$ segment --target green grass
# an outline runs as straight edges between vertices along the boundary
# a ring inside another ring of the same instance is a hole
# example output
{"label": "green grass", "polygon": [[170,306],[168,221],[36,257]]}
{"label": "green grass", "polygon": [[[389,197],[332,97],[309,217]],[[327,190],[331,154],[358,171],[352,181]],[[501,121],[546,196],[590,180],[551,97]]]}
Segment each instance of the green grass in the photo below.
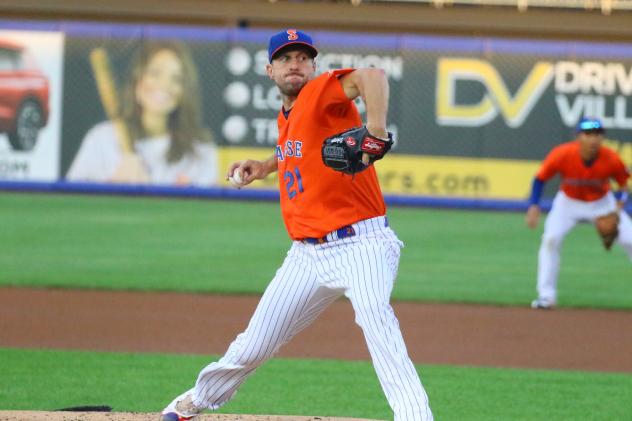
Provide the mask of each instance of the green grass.
{"label": "green grass", "polygon": [[[187,291],[260,294],[266,286],[290,246],[276,204],[272,203],[69,195],[0,193],[0,285],[82,288]],[[394,299],[408,300],[526,305],[534,295],[536,257],[541,230],[526,230],[522,214],[466,211],[395,208],[388,210],[391,224],[405,243]],[[157,412],[179,392],[191,386],[199,370],[213,358],[206,356],[0,349],[0,408],[49,410],[78,405],[112,405],[116,411]],[[628,420],[632,398],[632,375],[578,372],[434,366],[417,366],[438,420]],[[338,416],[390,419],[391,414],[369,362],[275,359],[260,368],[222,412]],[[560,277],[560,301],[562,305],[632,309],[632,266],[620,249],[604,253],[591,226],[579,226],[566,240]]]}
{"label": "green grass", "polygon": [[[391,209],[392,224],[407,245],[402,254],[398,284],[394,296],[399,299],[481,303],[504,305],[524,305],[534,298],[538,250],[543,223],[537,231],[526,228],[523,213],[444,210]],[[559,301],[562,306],[632,308],[632,264],[621,248],[616,246],[610,253],[604,251],[592,226],[583,223],[569,234],[562,250],[562,262],[559,279]]]}
{"label": "green grass", "polygon": [[[0,409],[24,409],[47,410],[86,405],[110,405],[117,411],[158,412],[175,396],[190,387],[200,369],[211,361],[213,357],[189,355],[98,353],[63,351],[0,349],[3,371],[0,377]],[[444,421],[543,420],[627,420],[632,400],[632,375],[617,374],[439,366],[417,366],[429,396],[436,418]],[[280,414],[336,416],[391,419],[391,414],[370,363],[316,360],[275,359],[268,362],[247,380],[233,400],[219,412],[228,413]]]}
{"label": "green grass", "polygon": [[[280,265],[290,244],[276,203],[68,195],[0,193],[0,284],[26,286],[183,291],[260,294]],[[406,245],[402,255],[400,273],[392,298],[399,300],[482,303],[500,305],[526,305],[535,295],[536,258],[541,230],[527,230],[521,213],[512,213],[403,208],[390,208],[389,213],[391,224]],[[619,246],[609,253],[603,251],[592,226],[582,224],[567,237],[563,251],[559,287],[560,305],[567,306],[617,308],[632,308],[632,265]]]}

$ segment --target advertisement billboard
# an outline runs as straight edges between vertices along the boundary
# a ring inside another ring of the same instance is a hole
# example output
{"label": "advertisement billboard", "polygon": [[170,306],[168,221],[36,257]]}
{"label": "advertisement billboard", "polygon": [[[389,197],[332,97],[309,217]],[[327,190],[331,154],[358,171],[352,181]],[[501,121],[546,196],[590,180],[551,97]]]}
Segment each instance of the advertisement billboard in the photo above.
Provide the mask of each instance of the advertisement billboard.
{"label": "advertisement billboard", "polygon": [[[34,56],[48,88],[48,119],[42,104],[37,142],[31,147],[16,147],[16,134],[0,133],[0,179],[89,183],[96,186],[139,185],[181,188],[228,188],[225,176],[228,165],[236,160],[273,156],[277,137],[277,115],[282,104],[277,89],[266,74],[268,38],[273,31],[251,29],[91,23],[50,23],[51,30],[5,29],[0,32],[0,38],[26,47]],[[607,130],[606,145],[618,151],[627,166],[632,166],[632,51],[629,45],[560,41],[529,41],[492,38],[340,33],[319,31],[312,33],[318,48],[317,73],[344,67],[378,67],[384,70],[390,85],[388,130],[394,133],[397,142],[388,158],[376,164],[384,193],[393,195],[484,200],[524,200],[541,159],[556,145],[573,139],[575,124],[585,115],[601,118]],[[276,190],[275,176],[248,187],[257,190]],[[1,87],[21,85],[17,80],[3,79]],[[364,117],[364,103],[359,99],[355,102]],[[546,194],[551,195],[556,183],[550,183]]]}
{"label": "advertisement billboard", "polygon": [[0,30],[0,180],[22,180],[55,181],[59,178],[60,124],[61,109],[64,35],[60,32]]}

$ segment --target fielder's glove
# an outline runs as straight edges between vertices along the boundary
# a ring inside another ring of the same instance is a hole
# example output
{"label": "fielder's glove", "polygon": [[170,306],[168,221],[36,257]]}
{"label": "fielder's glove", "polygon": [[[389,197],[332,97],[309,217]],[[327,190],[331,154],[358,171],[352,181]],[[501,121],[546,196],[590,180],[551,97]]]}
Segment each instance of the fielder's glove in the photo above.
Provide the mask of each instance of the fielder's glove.
{"label": "fielder's glove", "polygon": [[597,218],[596,218],[594,223],[599,235],[606,250],[610,250],[611,247],[618,235],[619,231],[618,232],[619,217],[616,212],[612,212],[608,214]]}
{"label": "fielder's glove", "polygon": [[[381,159],[391,148],[394,142],[392,133],[388,132],[388,139],[383,139],[371,135],[366,127],[356,127],[326,138],[322,146],[322,158],[325,165],[337,171],[352,175],[364,170],[375,161]],[[363,153],[367,153],[370,159],[368,165],[362,161]]]}

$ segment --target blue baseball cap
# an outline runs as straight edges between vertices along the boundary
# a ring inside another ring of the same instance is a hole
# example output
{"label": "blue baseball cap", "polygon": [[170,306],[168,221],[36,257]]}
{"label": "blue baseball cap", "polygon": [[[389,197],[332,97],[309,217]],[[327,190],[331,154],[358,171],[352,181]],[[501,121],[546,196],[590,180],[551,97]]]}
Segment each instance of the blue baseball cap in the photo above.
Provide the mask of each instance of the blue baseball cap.
{"label": "blue baseball cap", "polygon": [[271,62],[276,54],[282,49],[291,45],[302,45],[310,52],[313,58],[317,56],[318,52],[316,48],[314,47],[312,39],[307,33],[294,29],[287,29],[272,36],[270,39],[268,48],[269,60]]}
{"label": "blue baseball cap", "polygon": [[604,133],[605,129],[602,123],[599,119],[594,118],[584,117],[579,122],[576,129],[577,132],[591,132]]}

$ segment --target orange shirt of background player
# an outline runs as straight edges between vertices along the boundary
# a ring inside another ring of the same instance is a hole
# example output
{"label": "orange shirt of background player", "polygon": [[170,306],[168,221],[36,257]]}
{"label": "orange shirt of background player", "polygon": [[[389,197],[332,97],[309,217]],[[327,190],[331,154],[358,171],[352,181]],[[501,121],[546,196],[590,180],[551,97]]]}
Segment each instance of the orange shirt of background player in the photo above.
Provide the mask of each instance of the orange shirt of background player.
{"label": "orange shirt of background player", "polygon": [[601,145],[596,159],[590,165],[586,165],[580,155],[580,145],[578,141],[571,141],[558,146],[551,151],[544,161],[536,177],[545,182],[559,172],[562,178],[561,189],[569,198],[585,201],[594,201],[603,197],[610,189],[610,179],[614,178],[621,187],[625,186],[630,175],[627,171],[623,163],[615,152]]}
{"label": "orange shirt of background player", "polygon": [[333,170],[323,164],[321,154],[322,144],[325,138],[353,127],[363,125],[354,103],[348,99],[337,78],[354,70],[344,69],[325,73],[307,83],[301,90],[287,120],[282,110],[278,117],[279,135],[276,152],[280,190],[280,202],[283,219],[291,239],[316,238],[355,222],[385,214],[386,209],[375,171],[373,166],[353,177]]}

